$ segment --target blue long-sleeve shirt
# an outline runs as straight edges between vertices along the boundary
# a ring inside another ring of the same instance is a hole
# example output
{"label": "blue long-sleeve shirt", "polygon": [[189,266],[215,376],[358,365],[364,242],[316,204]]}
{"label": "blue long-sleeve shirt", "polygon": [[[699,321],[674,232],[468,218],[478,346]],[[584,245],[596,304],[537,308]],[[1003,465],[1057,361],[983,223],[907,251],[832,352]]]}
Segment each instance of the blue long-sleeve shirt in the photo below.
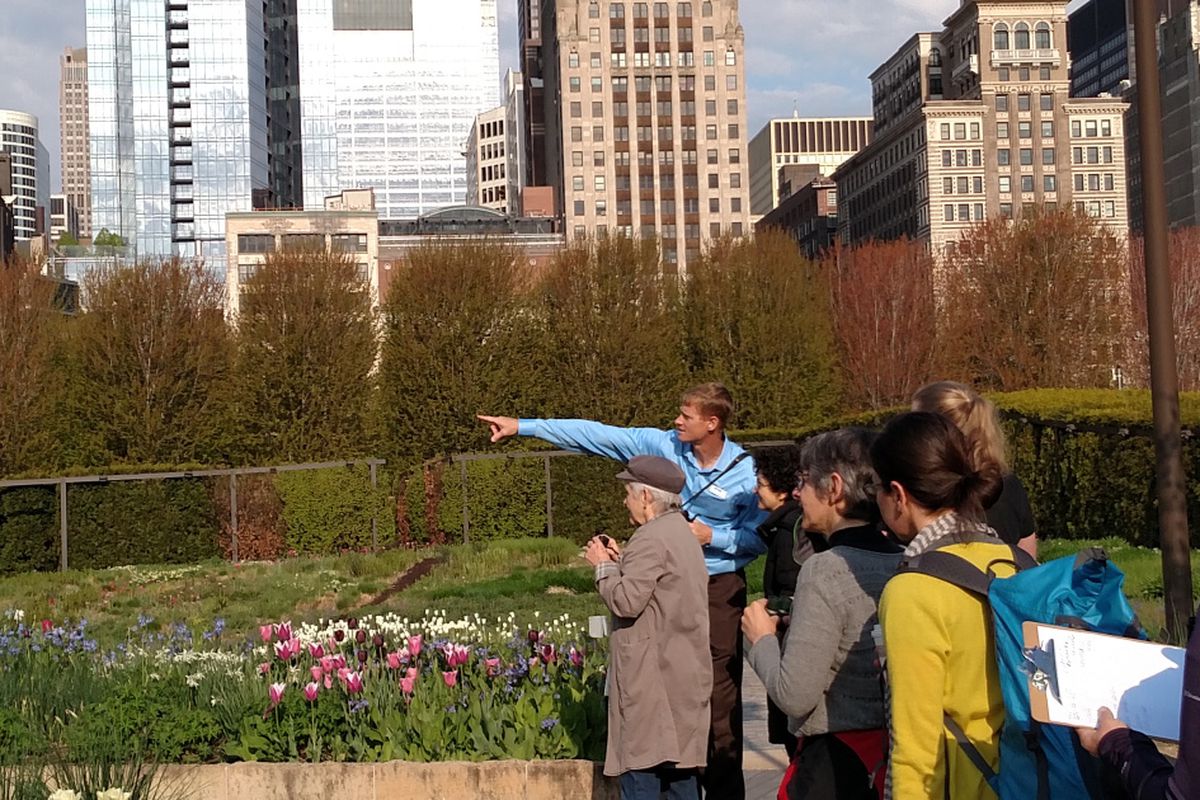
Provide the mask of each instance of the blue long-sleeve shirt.
{"label": "blue long-sleeve shirt", "polygon": [[712,542],[703,548],[708,575],[731,573],[744,567],[767,548],[755,530],[767,516],[758,507],[755,492],[756,480],[752,459],[745,459],[696,497],[689,501],[745,450],[727,438],[716,462],[708,468],[702,468],[696,458],[691,445],[680,441],[677,432],[650,428],[623,428],[586,420],[558,420],[520,419],[518,434],[541,438],[563,449],[603,456],[624,462],[638,455],[655,455],[669,459],[681,467],[686,479],[683,495],[688,513],[712,527]]}

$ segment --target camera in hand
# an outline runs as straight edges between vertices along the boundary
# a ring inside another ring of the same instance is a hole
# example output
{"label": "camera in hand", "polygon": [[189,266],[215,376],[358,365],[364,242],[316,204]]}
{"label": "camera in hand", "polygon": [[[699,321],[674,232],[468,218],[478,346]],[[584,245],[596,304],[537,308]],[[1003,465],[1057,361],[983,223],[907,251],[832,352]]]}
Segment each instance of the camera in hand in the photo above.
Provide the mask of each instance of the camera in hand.
{"label": "camera in hand", "polygon": [[603,546],[607,548],[612,545],[613,541],[610,537],[604,534],[598,534],[596,538],[598,539]]}
{"label": "camera in hand", "polygon": [[777,596],[768,598],[766,608],[767,613],[774,616],[785,616],[791,614],[792,598],[787,596]]}

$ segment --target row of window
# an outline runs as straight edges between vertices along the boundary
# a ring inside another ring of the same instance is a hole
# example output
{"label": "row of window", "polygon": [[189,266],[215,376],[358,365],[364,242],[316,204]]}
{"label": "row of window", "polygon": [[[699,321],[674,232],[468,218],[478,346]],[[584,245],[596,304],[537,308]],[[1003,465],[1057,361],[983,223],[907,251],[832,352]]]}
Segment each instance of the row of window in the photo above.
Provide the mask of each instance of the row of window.
{"label": "row of window", "polygon": [[[663,259],[674,264],[678,256],[671,240],[677,238],[675,224],[663,224],[661,231],[663,241]],[[636,228],[632,225],[617,225],[612,227],[612,235],[633,238]],[[642,225],[637,230],[641,237],[649,239],[657,238],[660,232],[654,225]],[[698,227],[693,231],[694,225],[684,225],[685,240],[699,241]],[[709,233],[712,238],[719,238],[722,233],[722,224],[713,221],[710,225]],[[733,222],[728,229],[733,236],[743,236],[743,226],[741,222]],[[602,237],[609,235],[609,226],[602,223],[595,226],[595,235]],[[576,237],[586,237],[588,230],[587,225],[575,225],[574,232]],[[700,254],[699,248],[687,248],[688,260],[696,260]],[[671,236],[666,235],[670,232]]]}
{"label": "row of window", "polygon": [[[276,252],[276,243],[274,234],[238,234],[238,253],[243,254],[264,254]],[[282,235],[282,249],[325,249],[325,235],[317,233],[297,233]],[[330,242],[333,252],[362,253],[367,252],[367,234],[333,234]]]}
{"label": "row of window", "polygon": [[[653,6],[653,14],[656,19],[670,18],[670,4],[665,2],[655,2]],[[650,4],[638,2],[632,4],[632,17],[637,18],[649,18]],[[609,5],[609,17],[613,19],[620,19],[626,17],[624,2],[614,2]],[[678,2],[676,6],[676,15],[681,18],[692,18],[692,4],[688,2]],[[600,18],[600,11],[598,3],[592,1],[588,8],[588,18]],[[708,17],[712,15],[712,3],[706,1],[701,4],[702,16]]]}
{"label": "row of window", "polygon": [[[1031,29],[1029,24],[1024,22],[1018,22],[1011,30],[1006,23],[1000,22],[993,27],[993,45],[995,50],[1026,50],[1031,49]],[[1044,21],[1036,23],[1032,31],[1032,41],[1036,49],[1043,50],[1052,49],[1052,33],[1050,24]]]}
{"label": "row of window", "polygon": [[[1016,98],[1016,107],[1019,112],[1027,112],[1031,110],[1032,96],[1027,93],[1017,93]],[[998,93],[995,97],[995,107],[997,112],[1006,113],[1010,110],[1010,94]],[[1039,95],[1039,106],[1041,111],[1052,111],[1054,106],[1053,94],[1044,93]]]}
{"label": "row of window", "polygon": [[[997,78],[999,82],[1009,82],[1012,78],[1012,73],[1009,67],[999,67],[997,70]],[[1031,69],[1028,67],[1018,67],[1016,72],[1018,81],[1023,82],[1027,82],[1031,80]],[[1042,66],[1038,68],[1039,81],[1050,81],[1052,78],[1052,71],[1050,66]]]}
{"label": "row of window", "polygon": [[[635,77],[634,85],[637,92],[650,92],[652,86],[660,93],[670,93],[672,81],[669,75],[652,76],[643,75]],[[615,76],[611,79],[613,95],[628,93],[628,76]],[[680,92],[695,92],[695,76],[684,75],[679,77],[678,83]],[[568,81],[569,92],[578,93],[583,88],[580,76],[569,76]],[[739,85],[736,73],[729,73],[725,79],[726,90],[736,91]],[[716,75],[704,75],[703,87],[707,91],[716,91]],[[603,89],[603,79],[599,76],[593,76],[590,81],[591,91],[600,93]]]}
{"label": "row of window", "polygon": [[1112,121],[1109,119],[1103,119],[1097,120],[1093,119],[1077,120],[1071,120],[1071,137],[1078,138],[1084,137],[1093,138],[1098,136],[1103,137],[1108,137],[1112,136]]}
{"label": "row of window", "polygon": [[[673,172],[661,172],[657,174],[650,172],[641,172],[638,177],[638,191],[650,191],[656,189],[663,191],[675,191],[675,177]],[[614,176],[613,186],[618,191],[632,191],[632,178],[627,173]],[[682,184],[685,190],[698,188],[698,176],[694,173],[684,173]],[[734,172],[729,175],[728,186],[734,190],[742,187],[741,172]],[[593,178],[593,188],[597,191],[604,191],[606,187],[606,176],[596,174]],[[707,177],[708,189],[720,189],[720,177],[718,173],[709,173]],[[575,192],[583,191],[585,187],[585,178],[581,175],[572,176],[572,187]]]}
{"label": "row of window", "polygon": [[[641,216],[651,217],[657,214],[663,218],[674,217],[678,214],[676,201],[672,199],[644,199],[639,201],[638,209]],[[699,214],[700,204],[698,198],[684,198],[681,203],[683,214]],[[619,200],[616,204],[616,215],[621,216],[631,216],[634,208],[632,200]],[[605,199],[598,199],[593,202],[595,216],[607,216],[608,204]],[[573,203],[574,216],[579,217],[587,213],[586,201],[576,199]],[[708,209],[710,213],[719,214],[721,210],[721,199],[714,197],[708,199]],[[732,197],[729,203],[729,208],[732,213],[741,213],[743,205],[741,197]]]}
{"label": "row of window", "polygon": [[506,176],[505,164],[503,162],[498,164],[485,166],[480,170],[480,174],[481,181],[488,182],[498,180],[503,180]]}

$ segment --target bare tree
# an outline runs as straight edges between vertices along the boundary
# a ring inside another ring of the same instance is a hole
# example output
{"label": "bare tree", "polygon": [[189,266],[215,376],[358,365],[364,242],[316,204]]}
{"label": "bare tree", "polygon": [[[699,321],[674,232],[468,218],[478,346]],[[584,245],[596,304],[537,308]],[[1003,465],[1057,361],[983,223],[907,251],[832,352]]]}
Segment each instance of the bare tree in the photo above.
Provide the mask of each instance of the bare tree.
{"label": "bare tree", "polygon": [[[1200,228],[1187,227],[1172,230],[1169,241],[1169,267],[1172,285],[1173,307],[1180,387],[1184,391],[1200,391]],[[1131,313],[1134,331],[1122,371],[1130,382],[1148,384],[1148,344],[1144,256],[1143,243],[1139,238],[1130,241],[1130,261]]]}
{"label": "bare tree", "polygon": [[1033,214],[1014,220],[996,219],[980,224],[965,234],[943,265],[944,284],[939,345],[950,373],[986,389],[1009,390],[1037,387],[1104,387],[1111,384],[1111,369],[1120,363],[1128,327],[1126,246],[1096,219],[1070,209]]}
{"label": "bare tree", "polygon": [[936,318],[934,298],[934,263],[925,244],[904,239],[885,242],[871,241],[854,248],[836,248],[827,254],[824,266],[829,275],[833,323],[848,407],[876,409],[907,402],[915,390],[934,376]]}

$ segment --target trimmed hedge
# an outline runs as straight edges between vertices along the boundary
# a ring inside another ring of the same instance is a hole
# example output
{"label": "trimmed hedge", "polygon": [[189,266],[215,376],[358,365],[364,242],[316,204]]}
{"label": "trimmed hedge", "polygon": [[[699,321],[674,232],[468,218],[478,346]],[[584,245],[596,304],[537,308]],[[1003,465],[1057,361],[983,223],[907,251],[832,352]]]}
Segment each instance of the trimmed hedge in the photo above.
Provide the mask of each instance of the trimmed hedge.
{"label": "trimmed hedge", "polygon": [[386,547],[395,542],[395,519],[388,509],[388,496],[384,488],[372,489],[367,465],[316,470],[283,472],[276,475],[275,486],[282,502],[282,514],[285,526],[284,538],[289,551],[307,555],[324,555],[350,549],[369,549],[372,543],[371,530],[372,517],[376,518],[379,547]]}

